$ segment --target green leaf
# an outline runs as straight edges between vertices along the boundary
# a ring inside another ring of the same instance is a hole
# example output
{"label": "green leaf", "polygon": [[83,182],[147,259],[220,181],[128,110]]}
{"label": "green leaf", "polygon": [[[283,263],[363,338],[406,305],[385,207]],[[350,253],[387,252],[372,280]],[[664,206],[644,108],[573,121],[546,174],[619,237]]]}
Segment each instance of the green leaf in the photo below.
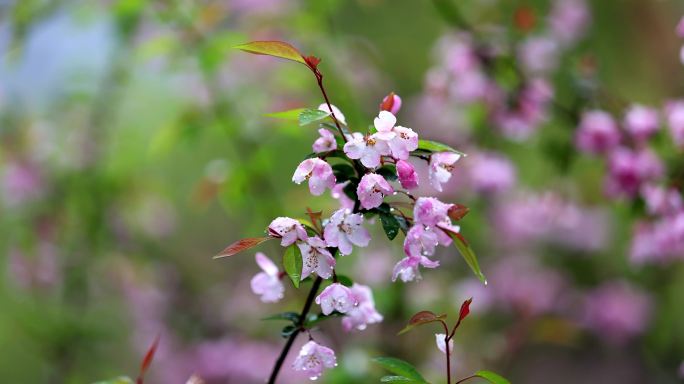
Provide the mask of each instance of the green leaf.
{"label": "green leaf", "polygon": [[283,263],[284,269],[287,274],[292,281],[295,288],[299,288],[301,277],[301,273],[303,268],[303,264],[301,252],[299,248],[295,243],[286,249],[283,258]]}
{"label": "green leaf", "polygon": [[353,167],[347,164],[342,163],[336,164],[332,166],[333,172],[335,176],[338,183],[344,182],[350,178],[356,176],[356,172]]}
{"label": "green leaf", "polygon": [[420,139],[418,145],[417,151],[422,151],[431,153],[442,152],[451,152],[459,154],[462,156],[467,156],[466,154],[451,147],[445,144],[439,142],[427,140]]}
{"label": "green leaf", "polygon": [[282,119],[286,120],[299,121],[299,117],[302,112],[306,110],[305,108],[296,108],[298,109],[293,109],[284,111],[269,113],[263,116]]}
{"label": "green leaf", "polygon": [[446,230],[446,231],[452,238],[457,249],[468,265],[481,282],[486,285],[487,281],[484,275],[481,270],[478,262],[477,257],[472,249],[464,237],[460,233],[456,233]]}
{"label": "green leaf", "polygon": [[380,212],[379,215],[382,225],[384,231],[389,240],[393,240],[397,235],[400,228],[400,224],[393,214],[389,214],[391,213]]}
{"label": "green leaf", "polygon": [[380,379],[381,382],[392,383],[406,383],[410,384],[417,383],[424,383],[419,381],[418,381],[402,376],[385,376]]}
{"label": "green leaf", "polygon": [[265,321],[270,320],[285,320],[290,321],[296,324],[299,320],[299,314],[294,312],[282,312],[284,313],[279,313],[260,319]]}
{"label": "green leaf", "polygon": [[415,327],[421,325],[430,323],[444,320],[447,316],[446,314],[438,315],[430,311],[422,311],[413,315],[406,327],[405,327],[397,334],[399,335],[403,334],[409,331]]}
{"label": "green leaf", "polygon": [[320,110],[316,109],[305,109],[301,111],[298,117],[300,127],[309,124],[323,119],[329,116],[330,112]]}
{"label": "green leaf", "polygon": [[272,56],[286,59],[298,62],[307,65],[302,55],[296,48],[289,44],[281,41],[255,41],[243,44],[233,47],[249,53]]}
{"label": "green leaf", "polygon": [[335,311],[327,315],[321,313],[317,314],[310,314],[302,327],[309,329],[321,322],[331,318],[340,317],[344,316],[344,314]]}
{"label": "green leaf", "polygon": [[493,384],[510,384],[510,382],[506,379],[499,375],[493,372],[481,370],[481,371],[476,372],[474,375],[478,377],[482,378]]}
{"label": "green leaf", "polygon": [[339,274],[337,274],[337,279],[339,283],[345,286],[350,287],[353,285],[353,280],[349,277],[345,275]]}
{"label": "green leaf", "polygon": [[287,338],[291,336],[297,329],[297,327],[293,325],[286,325],[281,331],[281,335],[283,338]]}
{"label": "green leaf", "polygon": [[428,383],[417,370],[416,368],[409,363],[399,359],[390,357],[378,357],[373,359],[373,360],[387,370],[399,376],[402,376],[414,380],[419,383]]}
{"label": "green leaf", "polygon": [[375,171],[378,175],[379,174],[389,181],[396,181],[398,177],[397,175],[396,166],[392,164],[387,164],[380,168]]}
{"label": "green leaf", "polygon": [[121,377],[103,381],[100,381],[92,384],[134,384],[133,380],[127,377]]}

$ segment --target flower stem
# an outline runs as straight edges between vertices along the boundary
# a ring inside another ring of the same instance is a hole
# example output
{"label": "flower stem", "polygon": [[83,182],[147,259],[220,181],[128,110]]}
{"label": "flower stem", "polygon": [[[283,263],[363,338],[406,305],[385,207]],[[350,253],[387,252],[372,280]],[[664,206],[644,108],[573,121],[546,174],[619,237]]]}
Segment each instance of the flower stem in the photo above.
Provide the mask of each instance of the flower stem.
{"label": "flower stem", "polygon": [[304,306],[300,314],[298,322],[295,331],[291,334],[283,348],[274,366],[267,384],[275,384],[277,377],[288,354],[296,338],[303,328],[304,323],[313,303],[317,293],[322,283],[323,279],[319,276],[317,277],[312,286]]}
{"label": "flower stem", "polygon": [[323,75],[317,68],[314,72],[316,77],[318,86],[323,96],[327,106],[331,114],[331,116],[344,142],[346,143],[347,139],[332,108],[332,106],[327,95],[325,88],[323,85]]}

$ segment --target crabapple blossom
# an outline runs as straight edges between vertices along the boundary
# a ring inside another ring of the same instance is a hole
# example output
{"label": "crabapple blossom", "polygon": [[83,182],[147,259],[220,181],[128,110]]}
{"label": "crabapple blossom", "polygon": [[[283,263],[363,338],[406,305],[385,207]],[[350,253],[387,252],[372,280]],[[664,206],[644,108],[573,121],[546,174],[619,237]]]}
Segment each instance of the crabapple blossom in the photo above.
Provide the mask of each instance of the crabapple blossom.
{"label": "crabapple blossom", "polygon": [[421,225],[415,225],[410,228],[406,235],[404,243],[404,251],[406,255],[414,257],[425,256],[430,256],[434,254],[436,247],[439,243],[437,236],[434,231],[427,229]]}
{"label": "crabapple blossom", "polygon": [[396,168],[399,181],[402,187],[406,189],[413,189],[418,187],[418,176],[416,171],[414,167],[410,162],[403,160],[398,160],[396,164]]}
{"label": "crabapple blossom", "polygon": [[357,193],[361,206],[365,209],[370,209],[375,208],[381,205],[383,200],[384,196],[393,193],[394,190],[390,184],[380,175],[374,173],[370,173],[363,176],[360,181],[357,189]]}
{"label": "crabapple blossom", "polygon": [[448,215],[449,209],[453,207],[453,204],[444,203],[437,199],[432,197],[421,197],[416,200],[414,208],[414,219],[417,224],[421,224],[428,227],[433,227],[448,221],[450,222]]}
{"label": "crabapple blossom", "polygon": [[330,219],[324,230],[324,238],[328,246],[334,247],[338,247],[340,254],[345,255],[349,255],[352,251],[352,245],[356,245],[360,247],[366,247],[370,241],[371,237],[367,230],[362,226],[363,222],[363,215],[351,213],[350,209],[340,209],[333,214]]}
{"label": "crabapple blossom", "polygon": [[516,171],[511,161],[502,155],[491,153],[480,153],[469,159],[468,177],[472,185],[476,192],[487,193],[492,193],[501,192],[509,189],[515,185],[516,179]]}
{"label": "crabapple blossom", "polygon": [[320,137],[316,139],[312,146],[313,152],[318,153],[332,151],[337,149],[337,143],[334,134],[325,128],[322,128],[318,130]]}
{"label": "crabapple blossom", "polygon": [[[391,92],[391,94],[383,98],[381,105],[381,109],[384,110],[389,111],[391,114],[396,115],[400,109],[402,105],[402,99],[397,95]],[[386,105],[390,109],[385,109]]]}
{"label": "crabapple blossom", "polygon": [[292,178],[293,183],[301,184],[303,181],[308,180],[310,192],[315,196],[319,196],[328,188],[332,189],[335,185],[336,179],[333,173],[332,168],[327,162],[319,158],[311,158],[300,163],[295,172]]}
{"label": "crabapple blossom", "polygon": [[335,199],[339,202],[341,208],[348,209],[353,209],[354,205],[354,201],[345,194],[344,189],[349,183],[349,181],[344,181],[346,182],[336,184],[331,190],[331,197]]}
{"label": "crabapple blossom", "polygon": [[431,260],[425,256],[415,257],[407,256],[396,264],[393,270],[392,277],[393,282],[400,278],[403,282],[407,282],[415,280],[420,280],[421,276],[419,266],[422,266],[426,268],[437,268],[440,262]]}
{"label": "crabapple blossom", "polygon": [[[379,112],[378,116],[374,120],[374,125],[378,132],[387,133],[391,133],[397,121],[396,117],[390,112],[384,110]],[[394,137],[394,135],[386,135],[382,137],[386,140],[388,140]]]}
{"label": "crabapple blossom", "polygon": [[565,46],[572,44],[575,41],[586,31],[586,27],[590,20],[590,13],[587,5],[584,0],[556,0],[548,19],[551,32],[555,39]]}
{"label": "crabapple blossom", "polygon": [[293,369],[297,371],[302,371],[306,372],[311,380],[316,380],[321,376],[325,368],[334,368],[337,364],[335,354],[333,350],[327,347],[317,344],[315,341],[311,340],[304,345],[301,349],[293,364]]}
{"label": "crabapple blossom", "polygon": [[451,177],[451,173],[454,168],[454,164],[460,159],[461,155],[453,152],[439,152],[431,155],[429,163],[429,179],[431,184],[436,190],[441,192],[443,189],[441,184],[448,182]]}
{"label": "crabapple blossom", "polygon": [[302,254],[303,261],[302,280],[314,272],[322,278],[326,279],[331,277],[336,262],[334,258],[330,253],[326,247],[326,243],[317,236],[308,238],[305,242],[298,242],[297,244]]}
{"label": "crabapple blossom", "polygon": [[334,311],[341,313],[347,313],[357,304],[355,296],[349,288],[339,283],[333,283],[324,289],[319,296],[316,297],[315,302],[320,305],[323,314],[328,315]]}
{"label": "crabapple blossom", "polygon": [[524,68],[531,73],[546,73],[555,68],[557,64],[559,51],[558,43],[552,38],[543,36],[527,38],[521,45],[519,49],[518,56]]}
{"label": "crabapple blossom", "polygon": [[283,283],[281,282],[280,275],[278,268],[267,256],[260,252],[258,252],[255,257],[257,263],[262,270],[262,272],[260,272],[251,279],[251,288],[254,293],[261,296],[261,301],[268,303],[269,302],[276,302],[283,298],[285,289]]}
{"label": "crabapple blossom", "polygon": [[308,237],[306,230],[299,221],[288,217],[278,217],[271,222],[268,228],[269,235],[277,238],[281,238],[281,246],[288,246],[299,240],[306,241]]}
{"label": "crabapple blossom", "polygon": [[[437,347],[441,352],[446,354],[446,334],[438,333],[439,334],[435,334],[436,342]],[[453,353],[454,344],[454,340],[452,339],[450,340],[449,341],[449,354]]]}
{"label": "crabapple blossom", "polygon": [[594,110],[583,113],[579,125],[576,136],[576,144],[579,150],[590,153],[597,154],[605,153],[615,148],[620,142],[621,136],[616,124],[611,115],[606,112],[599,110]]}
{"label": "crabapple blossom", "polygon": [[[376,168],[380,163],[381,156],[388,155],[391,153],[387,142],[378,137],[378,133],[371,135],[364,136],[362,133],[354,132],[351,137],[345,145],[343,149],[346,155],[351,159],[360,160],[363,165],[368,168]],[[385,132],[389,134],[394,134],[390,132]]]}
{"label": "crabapple blossom", "polygon": [[650,214],[665,215],[677,212],[684,206],[680,192],[675,188],[666,188],[662,186],[647,184],[641,188],[640,193],[646,204],[647,209]]}
{"label": "crabapple blossom", "polygon": [[680,147],[684,147],[684,100],[677,100],[666,103],[665,112],[671,135],[676,145]]}
{"label": "crabapple blossom", "polygon": [[406,160],[409,158],[410,152],[416,150],[418,147],[418,135],[410,128],[399,126],[397,126],[392,129],[396,136],[388,142],[392,155],[395,159]]}
{"label": "crabapple blossom", "polygon": [[342,324],[345,331],[349,331],[353,329],[362,330],[366,329],[367,325],[377,323],[383,321],[383,316],[376,311],[372,292],[370,287],[356,283],[354,283],[350,289],[357,304],[348,311],[342,320]]}
{"label": "crabapple blossom", "polygon": [[347,125],[346,119],[344,115],[339,108],[338,109],[335,105],[331,105],[332,109],[328,108],[328,104],[324,103],[320,105],[319,104],[318,110],[334,114],[336,119],[340,122],[345,125]]}
{"label": "crabapple blossom", "polygon": [[619,148],[612,152],[609,158],[609,174],[607,175],[606,188],[608,194],[612,196],[619,195],[624,195],[630,197],[634,197],[638,193],[641,186],[644,182],[655,180],[662,176],[663,168],[661,161],[654,153],[647,149],[636,151],[626,148]]}
{"label": "crabapple blossom", "polygon": [[659,127],[659,114],[656,109],[637,104],[635,104],[625,113],[624,126],[631,136],[638,140],[643,141],[655,133]]}

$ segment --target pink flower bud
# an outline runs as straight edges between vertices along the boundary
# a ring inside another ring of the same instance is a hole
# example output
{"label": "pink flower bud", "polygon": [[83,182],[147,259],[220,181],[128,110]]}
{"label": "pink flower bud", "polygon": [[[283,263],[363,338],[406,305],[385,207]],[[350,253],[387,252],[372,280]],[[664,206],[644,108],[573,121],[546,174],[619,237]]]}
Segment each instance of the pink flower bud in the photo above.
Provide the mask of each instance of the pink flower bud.
{"label": "pink flower bud", "polygon": [[416,171],[413,165],[407,161],[403,160],[399,160],[396,164],[397,173],[401,186],[406,189],[413,189],[418,187],[418,176]]}
{"label": "pink flower bud", "polygon": [[380,111],[388,111],[394,115],[396,115],[400,109],[402,104],[401,98],[392,91],[390,94],[383,98],[382,102],[380,105]]}
{"label": "pink flower bud", "polygon": [[621,136],[616,124],[612,117],[606,112],[598,110],[586,112],[582,115],[577,132],[576,139],[576,144],[579,150],[590,153],[596,154],[605,153],[616,147],[620,142]]}

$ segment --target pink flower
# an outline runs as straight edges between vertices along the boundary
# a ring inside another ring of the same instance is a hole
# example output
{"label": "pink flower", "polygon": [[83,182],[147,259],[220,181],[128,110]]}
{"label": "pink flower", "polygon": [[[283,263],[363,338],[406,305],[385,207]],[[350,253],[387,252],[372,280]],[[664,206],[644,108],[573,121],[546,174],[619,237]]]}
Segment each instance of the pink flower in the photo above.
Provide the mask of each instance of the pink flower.
{"label": "pink flower", "polygon": [[299,221],[286,217],[278,217],[272,221],[268,228],[269,235],[277,238],[281,238],[281,246],[288,246],[294,243],[298,240],[307,241],[308,236],[306,231]]}
{"label": "pink flower", "polygon": [[357,305],[356,299],[349,288],[339,283],[333,283],[324,289],[319,296],[316,297],[315,302],[321,306],[322,312],[324,315],[328,315],[334,311],[341,313],[348,313],[353,307]]}
{"label": "pink flower", "polygon": [[314,272],[319,276],[325,279],[329,279],[331,275],[336,262],[334,258],[327,249],[324,241],[317,236],[306,239],[306,242],[301,242],[297,243],[302,254],[303,261],[302,280]]}
{"label": "pink flower", "polygon": [[334,351],[327,347],[320,345],[313,341],[308,341],[301,349],[293,364],[293,369],[297,371],[303,371],[307,372],[311,380],[316,380],[321,376],[325,368],[332,368],[337,365]]}
{"label": "pink flower", "polygon": [[621,136],[616,124],[611,115],[606,112],[598,110],[583,113],[576,135],[576,144],[579,150],[590,153],[598,154],[607,152],[616,147],[620,143]]}
{"label": "pink flower", "polygon": [[636,196],[642,184],[648,181],[653,181],[662,176],[663,170],[663,166],[660,159],[652,152],[646,149],[638,151],[634,151],[626,148],[619,148],[610,154],[609,163],[609,173],[607,177],[606,186],[607,193],[612,196],[623,195],[630,197]]}
{"label": "pink flower", "polygon": [[404,251],[409,257],[432,256],[435,252],[436,246],[439,245],[439,239],[436,233],[431,229],[427,229],[422,225],[413,225],[406,235],[404,243]]}
{"label": "pink flower", "polygon": [[357,188],[357,195],[360,201],[361,205],[364,209],[371,209],[381,205],[385,196],[394,192],[393,188],[390,185],[382,176],[374,173],[370,173],[363,176]]}
{"label": "pink flower", "polygon": [[340,209],[333,214],[330,219],[324,230],[324,238],[328,246],[337,247],[342,255],[349,255],[352,251],[352,244],[361,247],[366,247],[371,239],[369,232],[362,226],[363,220],[363,215],[351,213],[349,209]]}
{"label": "pink flower", "polygon": [[671,135],[677,146],[684,147],[684,100],[678,100],[676,101],[668,102],[665,107],[665,112]]}
{"label": "pink flower", "polygon": [[336,184],[331,190],[331,196],[339,202],[341,208],[346,209],[353,209],[354,205],[354,201],[345,194],[344,189],[349,183],[349,181],[344,181],[346,182]]}
{"label": "pink flower", "polygon": [[468,175],[473,187],[476,192],[487,193],[494,193],[506,191],[515,185],[516,179],[516,172],[514,167],[510,160],[502,155],[491,153],[480,153],[468,159]]}
{"label": "pink flower", "polygon": [[318,130],[320,137],[316,139],[312,146],[313,151],[317,153],[332,151],[337,149],[337,143],[334,134],[326,129],[322,128]]}
{"label": "pink flower", "polygon": [[327,104],[323,103],[317,109],[325,112],[334,113],[335,116],[337,120],[341,123],[345,125],[347,125],[346,119],[343,113],[335,105],[331,105],[332,109],[328,108]]}
{"label": "pink flower", "polygon": [[543,36],[541,37],[532,37],[525,40],[520,46],[518,53],[519,60],[527,71],[533,73],[547,73],[555,68],[558,62],[559,47],[557,42],[553,38]]}
{"label": "pink flower", "polygon": [[[385,111],[380,111],[378,115],[374,120],[374,125],[378,132],[387,133],[391,133],[397,121],[396,117],[391,112]],[[386,140],[390,139],[394,137],[394,135],[387,135],[382,137]]]}
{"label": "pink flower", "polygon": [[349,331],[353,329],[362,330],[366,329],[367,325],[381,322],[383,319],[382,315],[376,311],[373,296],[370,287],[355,283],[351,286],[351,291],[357,304],[352,309],[347,312],[345,317],[342,320],[342,324],[345,331]]}
{"label": "pink flower", "polygon": [[292,178],[293,182],[300,184],[305,180],[309,180],[309,188],[312,195],[319,196],[324,192],[326,188],[334,188],[336,180],[331,165],[319,158],[312,158],[303,161],[297,168]]}
{"label": "pink flower", "polygon": [[564,46],[568,46],[577,40],[586,30],[587,25],[590,20],[590,12],[584,0],[556,0],[549,16],[549,23],[552,35]]}
{"label": "pink flower", "polygon": [[401,186],[406,189],[413,189],[418,187],[418,176],[416,171],[413,165],[407,161],[403,160],[397,160],[396,167],[397,173]]}
{"label": "pink flower", "polygon": [[630,107],[625,116],[624,125],[626,130],[637,140],[644,140],[653,135],[659,129],[659,115],[656,109],[651,108],[636,104]]}
{"label": "pink flower", "polygon": [[258,265],[263,271],[254,276],[251,281],[251,288],[254,293],[261,296],[261,301],[267,303],[272,302],[276,302],[283,298],[285,289],[283,284],[281,281],[278,267],[266,256],[262,253],[258,252],[255,257]]}
{"label": "pink flower", "polygon": [[588,294],[584,308],[584,323],[602,337],[615,344],[623,344],[632,338],[644,332],[648,325],[651,311],[651,299],[646,294],[622,281],[612,281],[604,284]]}
{"label": "pink flower", "polygon": [[393,282],[400,278],[403,282],[407,282],[415,280],[420,280],[421,276],[419,266],[422,266],[426,268],[435,268],[439,266],[439,262],[430,260],[430,259],[424,256],[418,257],[413,257],[407,256],[395,265],[392,276],[392,280]]}
{"label": "pink flower", "polygon": [[[436,342],[436,344],[438,348],[441,352],[446,354],[446,335],[441,333],[437,333],[439,334],[435,334]],[[454,343],[454,342],[453,339],[449,340],[449,354],[453,353]]]}
{"label": "pink flower", "polygon": [[444,203],[437,199],[432,197],[421,197],[416,200],[414,208],[414,219],[417,224],[421,224],[428,227],[433,227],[450,221],[448,214],[449,209],[454,205],[445,203]]}
{"label": "pink flower", "polygon": [[681,210],[683,206],[682,197],[676,188],[666,188],[656,185],[646,184],[641,189],[641,195],[646,203],[647,209],[650,214],[665,215],[677,212]]}
{"label": "pink flower", "polygon": [[678,37],[683,38],[684,38],[684,17],[682,17],[678,23],[676,27],[676,33]]}
{"label": "pink flower", "polygon": [[388,142],[392,155],[395,159],[406,160],[409,158],[410,152],[416,150],[418,147],[418,135],[410,128],[399,126],[397,126],[392,129],[396,136]]}
{"label": "pink flower", "polygon": [[[391,105],[391,109],[382,109],[389,111],[391,114],[396,115],[400,109],[402,105],[402,101],[400,97],[397,95],[393,93],[391,93],[391,94],[383,98],[381,105],[381,110],[384,105]],[[393,98],[390,102],[389,98],[391,97]]]}
{"label": "pink flower", "polygon": [[[368,168],[376,168],[380,163],[381,156],[390,154],[390,150],[387,142],[379,137],[377,133],[369,136],[365,136],[358,132],[354,132],[349,140],[344,146],[344,153],[351,159],[359,159],[364,166]],[[390,132],[386,132],[392,135],[394,134]]]}
{"label": "pink flower", "polygon": [[454,168],[454,164],[460,159],[461,155],[453,152],[441,152],[432,154],[430,158],[429,179],[432,186],[438,191],[442,192],[442,184],[448,182],[451,177],[451,173]]}

